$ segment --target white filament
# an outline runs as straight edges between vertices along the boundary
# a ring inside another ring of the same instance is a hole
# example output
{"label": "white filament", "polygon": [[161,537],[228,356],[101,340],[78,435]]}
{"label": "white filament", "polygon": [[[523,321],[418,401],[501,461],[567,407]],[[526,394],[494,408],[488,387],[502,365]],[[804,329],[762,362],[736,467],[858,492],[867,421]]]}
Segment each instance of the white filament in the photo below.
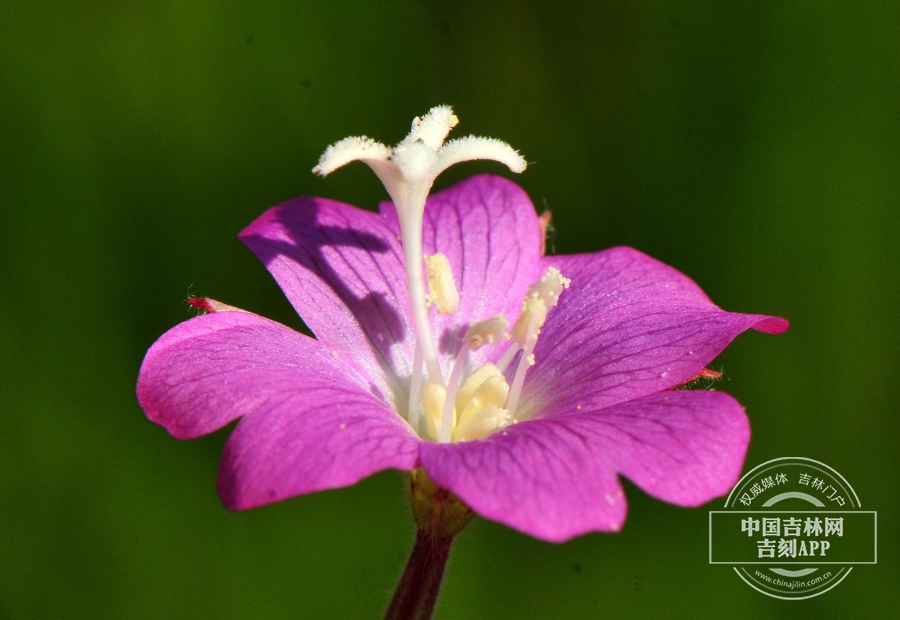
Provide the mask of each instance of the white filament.
{"label": "white filament", "polygon": [[464,344],[455,361],[448,382],[448,388],[446,394],[446,398],[443,404],[440,432],[438,436],[438,442],[445,443],[449,441],[453,424],[455,398],[465,364],[467,355],[469,351],[469,344]]}
{"label": "white filament", "polygon": [[422,379],[423,381],[422,370],[423,363],[421,346],[416,342],[414,353],[414,358],[411,377],[408,407],[408,422],[418,434],[420,430],[419,425],[419,417],[421,405]]}

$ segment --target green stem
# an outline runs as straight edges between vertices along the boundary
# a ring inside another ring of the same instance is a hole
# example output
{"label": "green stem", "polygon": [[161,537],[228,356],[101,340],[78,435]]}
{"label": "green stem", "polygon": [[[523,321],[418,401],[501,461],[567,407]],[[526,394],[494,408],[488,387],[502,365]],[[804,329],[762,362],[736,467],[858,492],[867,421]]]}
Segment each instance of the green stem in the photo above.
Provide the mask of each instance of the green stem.
{"label": "green stem", "polygon": [[435,537],[421,529],[417,529],[416,540],[410,557],[385,616],[385,620],[429,620],[432,615],[440,588],[445,568],[453,541],[453,536]]}

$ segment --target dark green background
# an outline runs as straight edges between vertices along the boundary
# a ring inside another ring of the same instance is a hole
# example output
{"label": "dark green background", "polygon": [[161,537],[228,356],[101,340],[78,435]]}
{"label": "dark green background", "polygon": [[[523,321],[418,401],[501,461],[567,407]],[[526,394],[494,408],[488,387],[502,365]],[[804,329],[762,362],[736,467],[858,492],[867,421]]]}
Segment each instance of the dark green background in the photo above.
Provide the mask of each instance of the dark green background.
{"label": "dark green background", "polygon": [[[362,132],[392,144],[404,137],[412,117],[441,102],[454,105],[462,125],[455,131],[506,139],[533,163],[517,181],[554,211],[556,252],[570,253],[630,244],[690,274],[723,308],[787,316],[793,327],[782,337],[746,334],[713,364],[726,372],[721,387],[745,404],[754,427],[747,468],[774,457],[803,456],[825,461],[852,482],[865,509],[879,511],[879,565],[858,567],[838,588],[810,601],[782,602],[752,591],[728,567],[707,565],[707,510],[666,506],[627,484],[631,512],[623,531],[552,546],[480,519],[460,536],[438,612],[438,618],[881,618],[898,605],[898,450],[900,123],[900,3],[838,2],[243,2],[2,2],[0,12],[0,618],[377,618],[385,606],[411,543],[412,529],[399,473],[382,473],[350,489],[322,493],[239,514],[224,511],[214,491],[223,434],[181,444],[143,418],[132,391],[142,354],[162,332],[190,315],[184,300],[189,293],[211,296],[297,327],[301,324],[271,278],[234,235],[269,206],[298,194],[316,194],[371,207],[386,195],[369,170],[358,164],[322,180],[309,173],[325,145]],[[503,172],[495,163],[463,164],[438,180],[438,188],[481,170]]]}

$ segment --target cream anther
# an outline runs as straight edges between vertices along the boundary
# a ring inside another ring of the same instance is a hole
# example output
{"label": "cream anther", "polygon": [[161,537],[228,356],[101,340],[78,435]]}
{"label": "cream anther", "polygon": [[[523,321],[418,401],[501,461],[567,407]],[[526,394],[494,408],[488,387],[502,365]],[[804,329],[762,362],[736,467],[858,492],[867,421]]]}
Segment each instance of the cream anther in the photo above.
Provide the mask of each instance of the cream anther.
{"label": "cream anther", "polygon": [[528,296],[531,297],[536,296],[544,301],[547,306],[548,310],[553,308],[558,302],[559,296],[564,289],[569,287],[571,280],[562,276],[558,269],[550,267],[546,273],[536,282],[529,287]]}
{"label": "cream anther", "polygon": [[467,418],[463,421],[454,429],[452,437],[453,441],[468,441],[483,438],[492,432],[509,424],[511,420],[511,418],[507,410],[497,407],[488,407]]}
{"label": "cream anther", "polygon": [[547,304],[539,297],[535,295],[534,297],[527,297],[522,307],[519,318],[510,333],[512,340],[520,347],[524,348],[529,341],[537,338],[546,319],[548,311]]}
{"label": "cream anther", "polygon": [[459,414],[459,424],[463,424],[467,419],[484,409],[489,407],[502,408],[506,403],[509,393],[509,386],[502,375],[494,375],[485,380],[474,392]]}
{"label": "cream anther", "polygon": [[426,255],[424,259],[427,265],[427,277],[430,291],[429,300],[437,306],[439,312],[443,314],[451,314],[458,310],[460,300],[451,269],[449,261],[443,253],[436,253],[430,257]]}
{"label": "cream anther", "polygon": [[[442,415],[446,396],[446,389],[441,385],[434,383],[427,383],[422,390],[422,403],[428,432],[432,439],[437,440],[440,432]],[[453,423],[455,424],[456,415],[454,410],[453,415]]]}
{"label": "cream anther", "polygon": [[558,302],[561,292],[570,285],[571,280],[564,277],[555,267],[550,267],[546,273],[536,282],[529,287],[518,319],[511,332],[512,339],[518,346],[524,348],[529,338],[537,338],[549,312]]}
{"label": "cream anther", "polygon": [[509,326],[508,320],[501,314],[489,319],[475,324],[470,327],[465,334],[464,339],[471,350],[476,350],[486,344],[494,344],[497,342],[508,338],[506,331]]}
{"label": "cream anther", "polygon": [[457,410],[462,410],[475,393],[476,389],[482,385],[487,379],[493,376],[502,376],[500,369],[493,364],[489,363],[483,365],[471,373],[457,393],[455,403]]}
{"label": "cream anther", "polygon": [[[562,276],[558,269],[551,267],[539,280],[529,287],[520,315],[511,332],[511,336],[516,345],[523,349],[519,363],[515,373],[506,406],[514,424],[517,406],[521,396],[527,369],[535,364],[534,350],[538,336],[550,310],[557,304],[562,291],[570,285],[571,280]],[[510,362],[515,351],[512,347],[503,357],[504,364]]]}

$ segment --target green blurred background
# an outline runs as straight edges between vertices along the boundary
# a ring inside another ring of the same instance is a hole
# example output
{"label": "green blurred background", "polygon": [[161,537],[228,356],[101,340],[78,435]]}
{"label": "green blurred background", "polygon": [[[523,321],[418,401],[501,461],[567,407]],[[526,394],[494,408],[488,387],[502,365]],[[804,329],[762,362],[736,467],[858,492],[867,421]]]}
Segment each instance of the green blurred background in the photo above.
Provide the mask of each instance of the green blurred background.
{"label": "green blurred background", "polygon": [[[267,207],[296,195],[313,193],[372,208],[386,194],[366,167],[355,165],[323,180],[309,173],[326,144],[361,132],[393,144],[404,136],[413,117],[440,103],[452,103],[462,122],[456,134],[474,133],[506,139],[534,163],[518,180],[539,206],[553,209],[558,254],[629,244],[683,270],[726,309],[784,315],[793,325],[785,336],[744,335],[712,365],[727,375],[720,385],[747,406],[754,432],[746,468],[780,456],[806,456],[831,464],[854,485],[864,508],[880,512],[879,565],[858,567],[837,589],[805,602],[775,601],[748,588],[729,568],[706,563],[707,508],[688,510],[663,504],[626,484],[631,513],[621,534],[585,536],[564,545],[545,544],[481,519],[459,537],[437,618],[875,618],[897,613],[898,595],[898,396],[900,285],[900,3],[889,2],[401,2],[2,2],[0,15],[0,618],[376,618],[383,611],[409,550],[413,532],[399,473],[386,471],[352,488],[303,497],[241,514],[224,511],[214,491],[218,457],[227,432],[182,444],[145,419],[134,398],[134,382],[144,352],[163,331],[189,317],[187,294],[208,295],[300,328],[301,323],[261,264],[234,237]],[[498,165],[472,162],[438,179],[439,188],[478,171],[504,172]]]}

